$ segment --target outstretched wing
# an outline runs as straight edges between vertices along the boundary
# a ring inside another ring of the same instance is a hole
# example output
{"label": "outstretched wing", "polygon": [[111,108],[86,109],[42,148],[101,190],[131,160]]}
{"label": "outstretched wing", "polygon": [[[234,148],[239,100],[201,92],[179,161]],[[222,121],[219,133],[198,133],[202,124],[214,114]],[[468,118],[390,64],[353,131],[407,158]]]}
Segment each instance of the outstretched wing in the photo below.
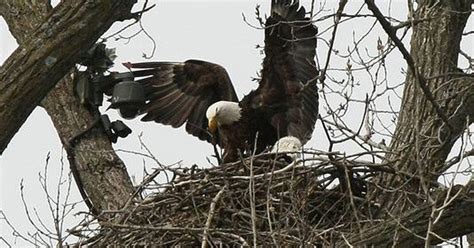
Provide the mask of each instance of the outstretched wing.
{"label": "outstretched wing", "polygon": [[124,65],[131,69],[143,69],[141,70],[132,70],[133,74],[144,87],[146,98],[146,105],[141,109],[141,113],[147,113],[141,121],[153,121],[175,127],[179,127],[186,123],[186,131],[202,140],[210,141],[210,136],[207,131],[207,119],[205,114],[208,107],[215,102],[222,100],[229,101],[239,101],[229,77],[225,69],[219,65],[203,61],[195,60],[187,60],[189,61],[175,63],[171,62],[160,62],[126,63]]}
{"label": "outstretched wing", "polygon": [[306,13],[304,7],[300,7],[298,1],[286,0],[272,0],[271,14],[265,25],[265,58],[263,62],[262,77],[258,88],[245,99],[254,108],[263,107],[281,109],[269,116],[271,124],[283,135],[294,136],[300,139],[302,143],[306,143],[311,137],[318,114],[318,95],[316,83],[318,72],[315,62],[317,28],[312,23],[310,19],[305,17]]}

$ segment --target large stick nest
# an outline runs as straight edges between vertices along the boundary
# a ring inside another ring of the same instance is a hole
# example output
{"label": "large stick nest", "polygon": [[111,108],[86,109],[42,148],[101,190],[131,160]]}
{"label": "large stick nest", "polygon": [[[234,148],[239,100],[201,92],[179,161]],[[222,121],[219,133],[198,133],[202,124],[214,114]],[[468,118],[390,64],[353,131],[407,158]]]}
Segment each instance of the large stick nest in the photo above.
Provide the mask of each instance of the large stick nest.
{"label": "large stick nest", "polygon": [[129,205],[112,220],[100,222],[101,228],[99,233],[85,242],[91,245],[104,246],[114,245],[127,246],[137,245],[142,246],[210,246],[222,244],[233,246],[262,245],[328,245],[332,243],[335,234],[354,233],[362,222],[368,220],[377,211],[377,207],[365,193],[370,184],[366,183],[368,178],[389,169],[383,166],[377,166],[370,163],[352,161],[342,156],[318,152],[305,152],[302,159],[291,160],[287,155],[266,154],[207,169],[172,169],[175,177],[165,184],[147,183],[146,187],[156,190],[143,200]]}

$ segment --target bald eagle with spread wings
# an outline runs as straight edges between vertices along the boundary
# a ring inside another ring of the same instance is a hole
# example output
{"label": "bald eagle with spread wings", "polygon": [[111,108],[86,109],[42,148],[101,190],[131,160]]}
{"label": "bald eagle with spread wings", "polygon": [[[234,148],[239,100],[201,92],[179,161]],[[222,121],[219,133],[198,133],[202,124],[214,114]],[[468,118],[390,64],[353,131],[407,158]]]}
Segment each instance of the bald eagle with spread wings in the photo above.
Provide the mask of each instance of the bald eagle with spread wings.
{"label": "bald eagle with spread wings", "polygon": [[150,62],[125,64],[144,87],[147,102],[139,112],[146,114],[141,120],[146,121],[153,121],[177,128],[185,124],[187,132],[201,139],[221,146],[224,150],[223,158],[224,162],[234,161],[239,158],[239,153],[244,154],[249,151],[262,152],[267,146],[272,145],[280,138],[286,136],[294,136],[304,144],[310,139],[318,116],[318,96],[316,83],[318,72],[315,61],[317,29],[306,15],[305,7],[300,7],[298,1],[286,0],[272,0],[271,13],[265,24],[265,56],[259,86],[239,101],[230,79],[225,69],[219,65],[204,61],[190,60],[183,62]]}

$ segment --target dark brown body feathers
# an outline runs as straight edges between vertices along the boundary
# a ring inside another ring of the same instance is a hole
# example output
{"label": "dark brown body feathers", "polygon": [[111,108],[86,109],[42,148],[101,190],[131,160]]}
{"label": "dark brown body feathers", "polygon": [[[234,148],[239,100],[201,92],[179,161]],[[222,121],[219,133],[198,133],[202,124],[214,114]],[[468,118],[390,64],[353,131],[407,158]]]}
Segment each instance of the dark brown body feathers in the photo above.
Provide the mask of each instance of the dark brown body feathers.
{"label": "dark brown body feathers", "polygon": [[[318,114],[318,96],[316,84],[318,73],[314,60],[315,54],[317,29],[306,15],[304,8],[299,6],[298,1],[282,0],[273,0],[271,15],[266,21],[265,36],[265,54],[259,87],[245,96],[239,104],[242,110],[242,116],[238,122],[219,128],[219,143],[225,150],[224,161],[238,160],[238,152],[253,151],[255,139],[258,132],[256,152],[261,152],[267,145],[272,145],[280,138],[286,136],[295,136],[305,144],[311,137]],[[145,86],[147,103],[142,111],[145,115],[143,121],[154,121],[175,127],[179,127],[186,123],[186,131],[202,140],[211,141],[212,138],[207,130],[206,110],[212,104],[218,101],[238,101],[236,94],[225,68],[212,63],[196,60],[189,60],[183,63],[153,62],[129,64],[131,68],[143,68],[132,72],[135,76],[144,78],[139,81]]]}

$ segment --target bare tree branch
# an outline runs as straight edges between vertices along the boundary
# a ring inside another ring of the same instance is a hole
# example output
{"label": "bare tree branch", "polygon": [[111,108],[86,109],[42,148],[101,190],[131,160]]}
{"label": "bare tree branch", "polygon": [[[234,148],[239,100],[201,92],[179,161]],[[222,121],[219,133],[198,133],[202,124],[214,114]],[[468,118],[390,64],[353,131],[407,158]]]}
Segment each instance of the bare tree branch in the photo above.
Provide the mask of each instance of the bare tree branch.
{"label": "bare tree branch", "polygon": [[425,96],[431,103],[439,116],[445,123],[449,128],[450,124],[448,118],[444,112],[434,98],[433,95],[427,85],[428,84],[424,76],[420,73],[415,64],[415,62],[410,54],[403,44],[398,38],[396,34],[396,29],[388,22],[380,11],[375,4],[373,0],[364,0],[370,10],[374,13],[374,15],[380,23],[388,35],[395,44],[402,54],[408,65],[413,74],[416,75],[417,81],[423,92]]}
{"label": "bare tree branch", "polygon": [[[9,121],[0,123],[0,129],[3,130],[0,135],[0,155],[4,150],[9,142],[32,111],[63,76],[72,68],[79,58],[80,53],[91,46],[115,21],[126,19],[135,0],[112,1],[106,0],[92,2],[83,0],[84,1],[69,1],[63,2],[56,7],[49,16],[31,35],[29,39],[17,49],[7,60],[0,69],[0,118]],[[0,13],[16,10],[5,4]]]}
{"label": "bare tree branch", "polygon": [[[393,245],[400,247],[421,247],[425,242],[424,235],[428,229],[428,224],[431,220],[430,216],[432,212],[433,205],[429,204],[417,208],[401,216],[392,216],[393,220],[385,220],[383,223],[377,224],[365,229],[361,234],[353,235],[349,238],[349,242],[357,247],[362,246],[382,246],[387,247]],[[462,191],[462,196],[455,199],[447,205],[442,205],[443,201],[436,202],[439,207],[440,203],[443,211],[439,217],[437,222],[432,224],[431,231],[437,235],[433,237],[430,244],[432,245],[443,241],[438,236],[447,239],[458,237],[474,231],[474,211],[471,210],[474,208],[474,194],[471,192],[472,184],[462,188],[460,187],[455,187],[456,190]],[[392,234],[397,232],[398,238],[394,240]],[[342,240],[337,246],[344,245]]]}
{"label": "bare tree branch", "polygon": [[[101,131],[100,126],[97,126],[72,144],[69,142],[77,135],[96,122],[96,117],[101,114],[96,110],[91,110],[80,104],[73,92],[73,72],[68,68],[59,68],[63,71],[66,69],[68,73],[51,91],[42,101],[42,105],[52,119],[53,123],[68,154],[68,159],[80,192],[85,202],[91,210],[98,211],[111,208],[117,209],[123,206],[134,190],[122,160],[115,153],[107,136]],[[1,1],[0,6],[0,12],[9,26],[11,32],[19,44],[28,44],[29,35],[37,32],[38,28],[51,11],[51,7],[48,1]],[[97,29],[104,31],[115,20],[122,20],[127,14],[127,8],[130,8],[134,1],[125,1],[115,6],[110,6],[110,16],[108,17],[102,12],[97,14],[93,11],[84,18],[84,22],[79,22],[76,30],[63,29],[69,32],[83,32],[80,25],[88,22],[97,24]],[[52,78],[45,77],[42,82],[37,85],[27,81],[24,87],[32,87],[31,94],[38,93],[35,87],[45,87],[54,83]],[[85,42],[81,42],[80,46],[75,47],[73,52],[79,53],[88,48]],[[89,33],[89,44],[93,43],[101,33]],[[62,43],[71,44],[75,41],[80,43],[81,36],[73,36],[74,41],[69,41],[69,37]],[[15,99],[24,108],[31,99],[27,98],[22,101]],[[66,4],[58,5],[66,11],[73,7]],[[54,20],[49,20],[53,26],[59,17],[55,14]],[[100,26],[103,20],[106,26]],[[75,56],[67,59],[75,60]],[[56,37],[52,36],[48,38],[54,39]],[[47,68],[48,73],[53,72]],[[21,123],[12,123],[18,125]],[[11,85],[15,86],[16,82]]]}

